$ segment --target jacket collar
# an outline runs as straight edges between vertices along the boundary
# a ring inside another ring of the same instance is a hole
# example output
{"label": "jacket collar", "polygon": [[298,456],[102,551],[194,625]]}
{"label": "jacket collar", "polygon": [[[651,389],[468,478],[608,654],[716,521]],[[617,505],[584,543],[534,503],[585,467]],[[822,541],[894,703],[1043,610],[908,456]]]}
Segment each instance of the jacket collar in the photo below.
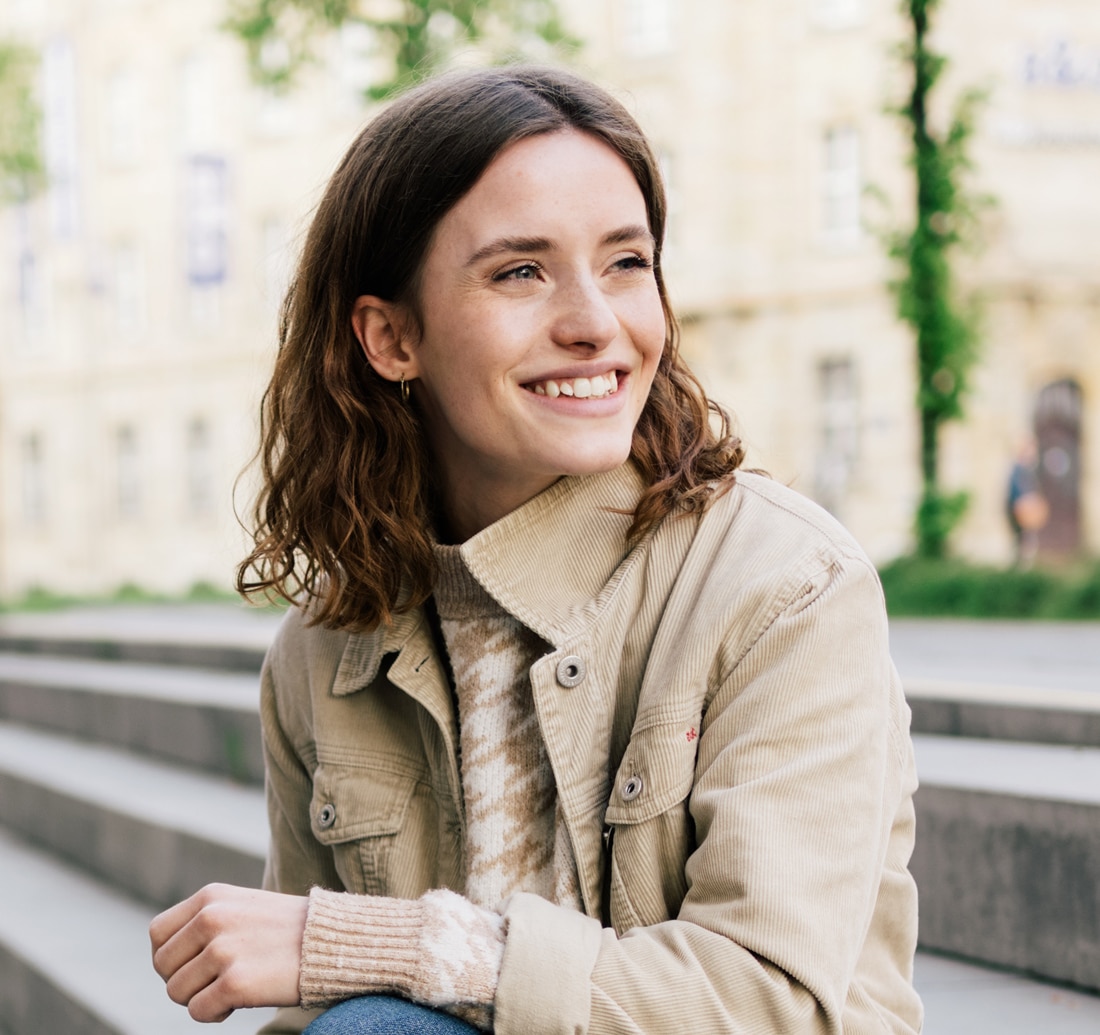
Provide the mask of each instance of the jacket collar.
{"label": "jacket collar", "polygon": [[386,655],[399,652],[412,642],[425,640],[428,631],[421,628],[424,622],[422,610],[418,608],[413,611],[397,614],[391,624],[371,633],[349,635],[345,644],[331,692],[336,696],[344,696],[357,692],[370,684],[376,678],[383,659]]}
{"label": "jacket collar", "polygon": [[612,578],[629,552],[626,536],[645,483],[635,466],[629,462],[612,471],[583,477],[566,477],[464,543],[460,552],[472,574],[503,608],[554,646],[577,635],[591,622],[618,581]]}
{"label": "jacket collar", "polygon": [[[582,477],[566,477],[464,543],[459,550],[474,577],[502,607],[550,644],[557,646],[579,635],[590,625],[619,581],[616,573],[629,552],[626,536],[645,483],[633,463],[629,462],[610,472]],[[418,657],[409,659],[417,671],[432,652],[432,638],[422,608],[395,616],[393,622],[372,634],[348,636],[333,686],[333,695],[343,696],[357,692],[375,680],[385,655],[413,651]]]}

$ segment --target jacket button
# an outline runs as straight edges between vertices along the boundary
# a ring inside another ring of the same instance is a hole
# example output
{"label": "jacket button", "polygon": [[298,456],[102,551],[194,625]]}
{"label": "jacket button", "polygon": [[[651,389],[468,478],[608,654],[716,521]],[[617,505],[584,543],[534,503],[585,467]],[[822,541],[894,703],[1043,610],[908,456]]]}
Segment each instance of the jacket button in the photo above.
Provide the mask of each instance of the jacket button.
{"label": "jacket button", "polygon": [[621,790],[621,796],[624,802],[629,802],[635,800],[641,793],[643,789],[643,782],[640,776],[635,775],[627,779],[623,784]]}
{"label": "jacket button", "polygon": [[330,803],[326,803],[320,810],[318,814],[317,821],[319,828],[325,830],[330,828],[334,825],[336,818],[336,810],[334,805]]}
{"label": "jacket button", "polygon": [[586,667],[584,661],[579,656],[571,655],[564,658],[558,665],[556,671],[556,678],[561,687],[572,688],[578,685],[586,676]]}

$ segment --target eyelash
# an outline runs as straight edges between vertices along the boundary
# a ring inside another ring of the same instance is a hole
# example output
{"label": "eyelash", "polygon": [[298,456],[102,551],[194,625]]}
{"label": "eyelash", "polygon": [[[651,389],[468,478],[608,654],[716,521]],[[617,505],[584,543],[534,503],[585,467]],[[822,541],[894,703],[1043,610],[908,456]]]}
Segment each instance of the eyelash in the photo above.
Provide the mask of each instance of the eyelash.
{"label": "eyelash", "polygon": [[510,279],[526,279],[516,277],[515,274],[525,271],[532,271],[537,274],[542,272],[542,267],[536,263],[530,262],[526,262],[516,266],[505,270],[498,273],[493,276],[494,281],[502,281]]}
{"label": "eyelash", "polygon": [[626,268],[646,270],[651,269],[653,265],[653,261],[647,256],[640,254],[636,254],[625,257],[614,265],[621,266],[625,263],[631,264]]}
{"label": "eyelash", "polygon": [[[515,275],[525,271],[531,271],[537,274],[542,272],[542,268],[539,264],[532,262],[525,262],[520,265],[504,270],[494,275],[493,280],[499,282],[511,279],[525,279]],[[653,266],[653,261],[645,255],[633,254],[616,261],[614,265],[620,268],[629,269],[650,270]]]}

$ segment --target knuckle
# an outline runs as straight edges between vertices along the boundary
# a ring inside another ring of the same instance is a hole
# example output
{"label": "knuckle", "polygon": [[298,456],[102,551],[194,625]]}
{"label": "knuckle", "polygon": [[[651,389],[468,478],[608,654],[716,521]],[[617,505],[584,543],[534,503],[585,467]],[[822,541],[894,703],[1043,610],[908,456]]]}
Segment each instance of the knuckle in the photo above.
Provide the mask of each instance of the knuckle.
{"label": "knuckle", "polygon": [[179,981],[170,978],[166,983],[166,989],[168,996],[171,1000],[179,1005],[188,1005],[189,1000],[189,996]]}

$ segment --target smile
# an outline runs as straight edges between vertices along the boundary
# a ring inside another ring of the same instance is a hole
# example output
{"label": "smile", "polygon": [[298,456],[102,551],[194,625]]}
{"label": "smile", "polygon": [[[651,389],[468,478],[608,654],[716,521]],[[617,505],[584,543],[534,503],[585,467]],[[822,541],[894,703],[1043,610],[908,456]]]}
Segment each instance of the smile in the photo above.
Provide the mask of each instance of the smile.
{"label": "smile", "polygon": [[536,394],[554,398],[562,396],[584,399],[590,398],[595,399],[613,395],[618,389],[618,373],[613,370],[604,375],[566,379],[547,380],[523,386],[528,390]]}

